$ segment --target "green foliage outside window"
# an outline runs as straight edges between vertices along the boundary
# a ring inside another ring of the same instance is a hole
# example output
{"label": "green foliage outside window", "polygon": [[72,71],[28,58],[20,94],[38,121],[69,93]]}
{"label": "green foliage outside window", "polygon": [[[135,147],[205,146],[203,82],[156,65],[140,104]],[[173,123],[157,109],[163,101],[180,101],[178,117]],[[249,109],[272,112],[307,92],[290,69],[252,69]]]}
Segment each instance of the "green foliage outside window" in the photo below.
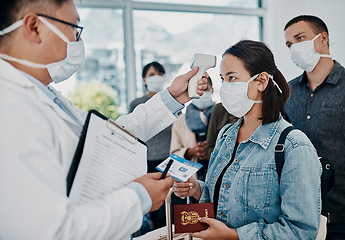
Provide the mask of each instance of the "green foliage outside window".
{"label": "green foliage outside window", "polygon": [[105,84],[98,82],[93,82],[89,83],[85,82],[78,82],[73,92],[69,94],[68,98],[77,106],[81,109],[87,111],[94,109],[98,111],[107,117],[114,119],[120,116],[119,115],[117,107],[117,95],[115,91],[109,86]]}

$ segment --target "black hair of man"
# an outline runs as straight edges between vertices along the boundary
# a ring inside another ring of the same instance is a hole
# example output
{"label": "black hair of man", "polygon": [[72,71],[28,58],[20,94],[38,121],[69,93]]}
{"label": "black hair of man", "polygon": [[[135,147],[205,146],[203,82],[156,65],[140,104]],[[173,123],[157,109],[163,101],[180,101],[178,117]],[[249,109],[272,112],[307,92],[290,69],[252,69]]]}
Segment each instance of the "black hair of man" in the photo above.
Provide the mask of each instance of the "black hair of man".
{"label": "black hair of man", "polygon": [[325,23],[319,18],[315,16],[309,15],[301,15],[292,19],[285,25],[284,30],[284,31],[289,27],[294,24],[299,22],[302,21],[309,23],[313,30],[315,34],[318,34],[322,32],[326,32],[328,35],[328,29]]}
{"label": "black hair of man", "polygon": [[[41,11],[40,13],[50,15],[54,15],[54,11],[59,7],[65,2],[72,1],[70,0],[1,0],[0,15],[0,31],[8,27],[22,18],[26,14],[30,12],[38,13],[37,11]],[[0,36],[0,40],[1,40],[11,34]]]}
{"label": "black hair of man", "polygon": [[148,69],[152,66],[160,73],[164,75],[165,74],[165,70],[163,66],[159,63],[155,61],[152,62],[144,66],[142,73],[142,77],[144,78],[146,76]]}

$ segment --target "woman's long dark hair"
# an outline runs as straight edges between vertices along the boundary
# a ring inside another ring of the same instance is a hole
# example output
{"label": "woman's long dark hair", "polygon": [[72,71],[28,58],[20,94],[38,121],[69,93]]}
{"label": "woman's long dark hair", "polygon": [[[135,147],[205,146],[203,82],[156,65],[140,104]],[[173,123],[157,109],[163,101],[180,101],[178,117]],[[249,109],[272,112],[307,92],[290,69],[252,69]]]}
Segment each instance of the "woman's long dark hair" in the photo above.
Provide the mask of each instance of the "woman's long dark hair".
{"label": "woman's long dark hair", "polygon": [[245,69],[249,72],[251,76],[265,72],[273,76],[274,80],[282,91],[282,94],[270,79],[267,86],[262,95],[262,123],[265,124],[277,121],[279,118],[280,112],[284,117],[285,113],[284,108],[285,104],[288,99],[290,95],[290,89],[288,84],[286,80],[282,74],[277,68],[275,64],[274,57],[271,51],[264,43],[256,41],[248,40],[242,40],[226,50],[223,54],[223,56],[226,54],[230,54],[238,58],[243,61]]}

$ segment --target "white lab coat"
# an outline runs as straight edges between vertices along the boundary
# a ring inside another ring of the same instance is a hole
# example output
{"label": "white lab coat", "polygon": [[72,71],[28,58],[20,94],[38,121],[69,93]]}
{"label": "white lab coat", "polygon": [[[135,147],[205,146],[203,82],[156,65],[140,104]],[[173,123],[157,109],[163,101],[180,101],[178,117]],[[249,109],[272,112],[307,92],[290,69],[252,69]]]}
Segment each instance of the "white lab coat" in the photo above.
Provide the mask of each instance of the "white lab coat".
{"label": "white lab coat", "polygon": [[[104,199],[87,204],[76,206],[71,206],[66,195],[66,178],[77,144],[81,129],[58,105],[54,103],[35,85],[30,81],[19,71],[6,62],[0,59],[0,192],[0,239],[65,239],[129,239],[131,233],[135,232],[141,225],[143,215],[139,198],[135,191],[126,187],[108,195]],[[116,122],[123,126],[144,141],[148,139],[171,124],[176,120],[175,116],[168,110],[157,93],[151,100],[137,108],[133,113],[119,118]],[[83,123],[87,113],[71,105],[74,116]],[[61,95],[62,101],[66,101]]]}

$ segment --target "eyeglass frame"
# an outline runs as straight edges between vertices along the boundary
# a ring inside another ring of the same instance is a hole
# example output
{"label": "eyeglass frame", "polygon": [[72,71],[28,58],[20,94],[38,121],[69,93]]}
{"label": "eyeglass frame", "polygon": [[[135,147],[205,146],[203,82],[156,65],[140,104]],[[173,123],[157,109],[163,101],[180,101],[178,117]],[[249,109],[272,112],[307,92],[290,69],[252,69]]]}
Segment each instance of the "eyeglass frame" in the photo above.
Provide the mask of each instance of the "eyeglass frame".
{"label": "eyeglass frame", "polygon": [[50,19],[54,21],[55,21],[71,26],[77,29],[80,29],[80,31],[77,30],[76,41],[79,41],[81,35],[84,27],[79,26],[62,20],[43,14],[39,14],[39,13],[36,15]]}

